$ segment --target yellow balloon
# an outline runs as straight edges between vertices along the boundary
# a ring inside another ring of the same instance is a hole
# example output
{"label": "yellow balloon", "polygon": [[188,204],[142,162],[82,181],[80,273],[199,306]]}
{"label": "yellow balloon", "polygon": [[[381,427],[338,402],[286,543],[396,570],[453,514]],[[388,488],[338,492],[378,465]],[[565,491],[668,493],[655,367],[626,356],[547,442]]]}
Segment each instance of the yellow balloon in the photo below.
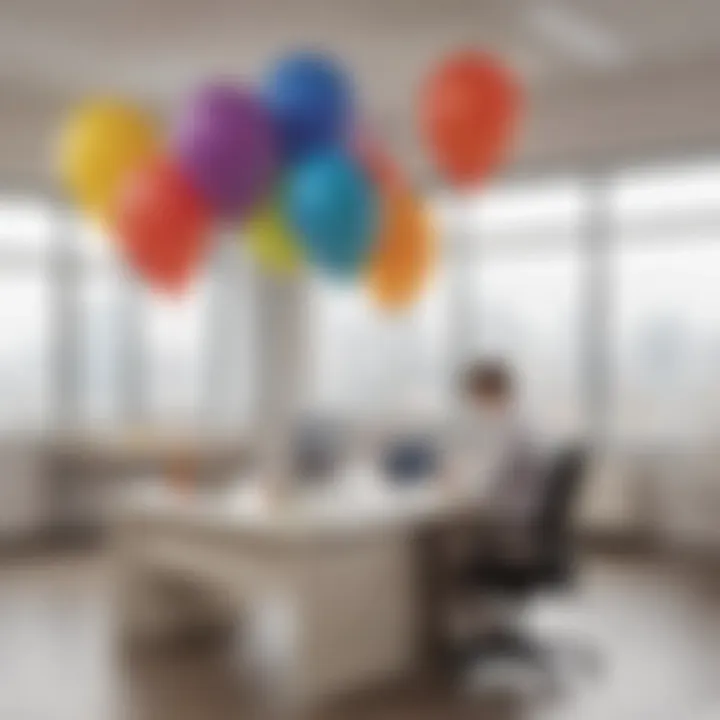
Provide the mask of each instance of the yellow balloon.
{"label": "yellow balloon", "polygon": [[292,275],[301,267],[303,259],[302,251],[295,240],[286,220],[276,203],[268,203],[247,222],[248,243],[253,253],[261,264],[270,271],[284,275]]}
{"label": "yellow balloon", "polygon": [[60,133],[58,148],[58,169],[60,178],[83,209],[102,221],[108,221],[119,189],[125,177],[147,158],[156,151],[158,143],[154,125],[142,111],[116,100],[95,100],[82,105],[71,114]]}

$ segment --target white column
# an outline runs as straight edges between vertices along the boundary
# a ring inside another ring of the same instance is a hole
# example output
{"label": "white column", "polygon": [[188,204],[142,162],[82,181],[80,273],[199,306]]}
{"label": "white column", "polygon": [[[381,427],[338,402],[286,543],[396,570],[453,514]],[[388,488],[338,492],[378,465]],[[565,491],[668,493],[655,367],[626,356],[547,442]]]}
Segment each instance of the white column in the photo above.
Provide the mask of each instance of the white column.
{"label": "white column", "polygon": [[271,276],[258,270],[256,305],[256,335],[258,358],[256,413],[261,456],[260,471],[264,486],[274,498],[286,496],[291,489],[290,462],[292,432],[300,407],[302,387],[306,376],[305,360],[307,353],[307,285],[304,277],[288,278]]}
{"label": "white column", "polygon": [[611,341],[612,289],[612,221],[608,200],[608,179],[603,174],[590,178],[588,191],[591,195],[590,207],[585,228],[585,246],[587,301],[583,322],[584,340],[584,376],[585,406],[589,422],[588,428],[593,445],[598,448],[604,448],[608,442],[611,383],[611,374],[609,350]]}
{"label": "white column", "polygon": [[449,318],[448,342],[451,349],[450,368],[453,376],[463,365],[477,348],[477,339],[475,335],[478,329],[475,316],[474,282],[476,277],[480,240],[474,220],[474,210],[475,198],[471,196],[457,195],[449,198],[442,238],[450,264],[450,295],[448,312]]}

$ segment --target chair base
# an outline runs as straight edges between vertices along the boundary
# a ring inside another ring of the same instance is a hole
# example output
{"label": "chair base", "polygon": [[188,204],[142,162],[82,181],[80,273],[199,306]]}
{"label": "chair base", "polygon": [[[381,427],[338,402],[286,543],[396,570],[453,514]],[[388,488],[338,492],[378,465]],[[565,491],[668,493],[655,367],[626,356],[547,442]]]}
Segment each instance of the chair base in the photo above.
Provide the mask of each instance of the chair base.
{"label": "chair base", "polygon": [[[460,675],[465,680],[464,684],[472,686],[477,678],[492,678],[497,677],[496,669],[511,667],[521,671],[528,671],[542,679],[541,685],[546,689],[557,690],[568,675],[580,675],[584,678],[595,679],[600,675],[602,668],[602,660],[600,654],[591,645],[568,639],[557,642],[539,640],[531,636],[510,631],[496,631],[477,639],[461,650],[458,657]],[[564,673],[565,668],[571,669],[573,673]]]}

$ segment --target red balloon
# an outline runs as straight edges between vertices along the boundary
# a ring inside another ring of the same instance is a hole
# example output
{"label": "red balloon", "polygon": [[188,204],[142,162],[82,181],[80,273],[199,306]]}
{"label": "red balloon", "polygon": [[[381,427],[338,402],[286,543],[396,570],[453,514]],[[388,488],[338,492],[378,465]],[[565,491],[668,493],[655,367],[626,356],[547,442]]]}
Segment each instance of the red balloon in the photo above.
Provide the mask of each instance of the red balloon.
{"label": "red balloon", "polygon": [[420,114],[421,133],[438,169],[449,182],[458,186],[466,186],[483,180],[497,168],[504,158],[514,131],[520,103],[519,87],[509,71],[488,55],[473,51],[465,51],[447,58],[429,77],[421,93]]}
{"label": "red balloon", "polygon": [[206,246],[210,219],[210,210],[197,191],[174,163],[168,159],[161,158],[153,160],[129,179],[120,196],[116,216],[116,229],[124,252],[132,267],[156,288],[173,293],[181,291],[186,287],[202,258]]}
{"label": "red balloon", "polygon": [[386,188],[391,187],[401,187],[407,184],[400,169],[377,139],[367,131],[362,131],[355,134],[352,143],[353,152],[364,168],[373,182]]}

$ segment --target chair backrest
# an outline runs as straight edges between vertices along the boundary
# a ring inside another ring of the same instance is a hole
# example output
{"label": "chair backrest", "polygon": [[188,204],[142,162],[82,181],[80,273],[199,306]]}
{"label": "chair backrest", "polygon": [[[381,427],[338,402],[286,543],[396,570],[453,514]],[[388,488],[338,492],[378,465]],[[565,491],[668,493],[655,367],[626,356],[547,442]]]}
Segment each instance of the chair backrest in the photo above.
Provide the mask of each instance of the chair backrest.
{"label": "chair backrest", "polygon": [[538,517],[537,534],[545,555],[564,554],[569,549],[568,545],[572,542],[571,534],[582,483],[586,475],[587,455],[586,449],[580,446],[565,447],[551,460],[544,488],[544,495]]}

